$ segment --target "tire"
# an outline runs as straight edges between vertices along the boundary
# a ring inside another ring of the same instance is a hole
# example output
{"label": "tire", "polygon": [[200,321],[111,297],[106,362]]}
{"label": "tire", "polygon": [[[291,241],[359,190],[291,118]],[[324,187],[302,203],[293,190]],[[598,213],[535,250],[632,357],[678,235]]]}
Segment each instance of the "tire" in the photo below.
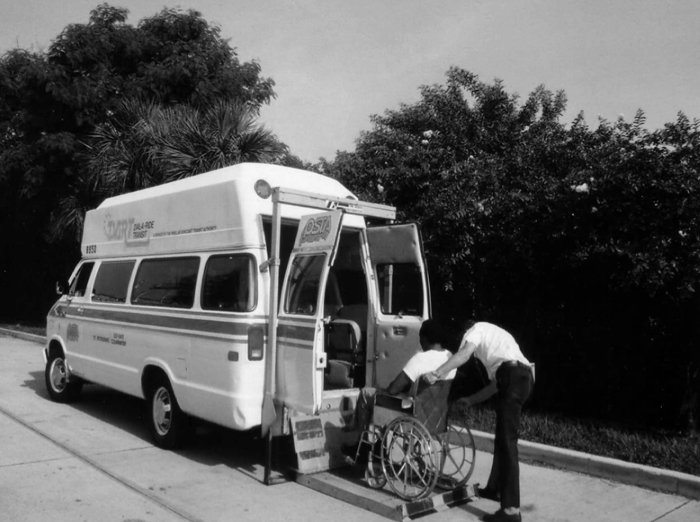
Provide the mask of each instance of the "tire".
{"label": "tire", "polygon": [[192,424],[189,416],[181,411],[171,385],[168,379],[164,376],[158,376],[149,388],[148,401],[148,419],[151,436],[155,445],[163,449],[175,449],[181,446],[191,431]]}
{"label": "tire", "polygon": [[83,383],[81,380],[75,377],[70,377],[63,352],[59,350],[52,350],[49,355],[45,370],[45,382],[48,393],[52,401],[60,403],[68,403],[76,400],[82,389]]}
{"label": "tire", "polygon": [[393,419],[386,427],[381,443],[381,455],[383,474],[391,489],[401,498],[408,501],[419,500],[425,498],[431,494],[437,482],[439,472],[438,465],[438,456],[430,434],[421,422],[410,416],[404,416]]}

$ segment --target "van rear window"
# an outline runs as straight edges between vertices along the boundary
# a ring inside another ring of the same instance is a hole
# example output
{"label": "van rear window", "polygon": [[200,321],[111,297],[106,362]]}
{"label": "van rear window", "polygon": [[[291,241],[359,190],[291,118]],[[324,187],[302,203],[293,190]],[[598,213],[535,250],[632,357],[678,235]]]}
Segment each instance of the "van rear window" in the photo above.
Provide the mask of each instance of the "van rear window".
{"label": "van rear window", "polygon": [[199,257],[179,257],[177,258],[168,258],[148,259],[141,262],[135,280],[130,303],[140,305],[183,308],[189,308],[193,307],[196,281],[199,265]]}
{"label": "van rear window", "polygon": [[392,264],[377,264],[377,279],[382,313],[387,314],[414,315],[423,315],[423,280],[419,267],[410,263],[396,263]]}
{"label": "van rear window", "polygon": [[207,262],[204,275],[201,305],[203,309],[233,312],[249,312],[255,309],[256,301],[256,288],[254,259],[249,255],[218,255],[210,257]]}
{"label": "van rear window", "polygon": [[135,262],[133,261],[109,261],[102,263],[99,267],[94,284],[92,296],[92,301],[97,302],[120,303],[125,303],[129,282]]}

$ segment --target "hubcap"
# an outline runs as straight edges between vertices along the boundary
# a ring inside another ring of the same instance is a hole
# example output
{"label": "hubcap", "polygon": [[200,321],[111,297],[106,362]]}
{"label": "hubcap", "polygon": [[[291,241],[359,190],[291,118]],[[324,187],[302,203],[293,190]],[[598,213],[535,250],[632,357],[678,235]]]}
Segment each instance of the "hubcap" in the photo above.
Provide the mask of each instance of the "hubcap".
{"label": "hubcap", "polygon": [[60,393],[64,391],[67,383],[65,363],[63,359],[54,359],[51,367],[50,376],[50,380],[53,388],[56,392]]}
{"label": "hubcap", "polygon": [[172,420],[172,405],[170,393],[168,391],[165,387],[159,387],[154,395],[152,406],[152,412],[154,425],[156,430],[159,435],[163,436],[167,434],[170,428]]}

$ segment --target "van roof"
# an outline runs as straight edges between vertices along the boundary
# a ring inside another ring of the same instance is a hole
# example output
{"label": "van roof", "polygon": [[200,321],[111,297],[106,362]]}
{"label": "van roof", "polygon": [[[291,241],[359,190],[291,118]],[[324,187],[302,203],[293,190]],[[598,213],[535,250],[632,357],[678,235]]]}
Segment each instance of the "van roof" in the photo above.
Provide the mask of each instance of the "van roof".
{"label": "van roof", "polygon": [[[106,199],[100,206],[86,214],[82,243],[82,252],[84,258],[134,256],[139,255],[202,251],[226,248],[263,247],[265,241],[260,219],[272,215],[272,201],[258,196],[255,190],[257,180],[265,180],[272,188],[279,187],[306,191],[333,197],[354,197],[339,181],[323,175],[293,168],[264,164],[243,163],[142,190]],[[281,208],[283,219],[296,219],[317,211],[283,204]],[[365,222],[357,216],[347,215],[347,223],[361,228]]]}

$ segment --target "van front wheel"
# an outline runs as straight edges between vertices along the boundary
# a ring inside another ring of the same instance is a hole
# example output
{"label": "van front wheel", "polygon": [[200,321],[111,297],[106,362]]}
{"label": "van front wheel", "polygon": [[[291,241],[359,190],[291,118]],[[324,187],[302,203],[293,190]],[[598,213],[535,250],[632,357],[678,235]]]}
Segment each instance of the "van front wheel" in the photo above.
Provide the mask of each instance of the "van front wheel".
{"label": "van front wheel", "polygon": [[75,400],[79,395],[83,385],[82,381],[74,377],[70,378],[65,357],[62,352],[54,350],[49,356],[45,370],[45,383],[50,397],[54,402],[67,403]]}
{"label": "van front wheel", "polygon": [[149,407],[149,428],[155,445],[164,449],[174,449],[180,446],[189,432],[191,424],[189,418],[179,407],[169,380],[165,376],[157,379],[151,387],[148,401]]}

